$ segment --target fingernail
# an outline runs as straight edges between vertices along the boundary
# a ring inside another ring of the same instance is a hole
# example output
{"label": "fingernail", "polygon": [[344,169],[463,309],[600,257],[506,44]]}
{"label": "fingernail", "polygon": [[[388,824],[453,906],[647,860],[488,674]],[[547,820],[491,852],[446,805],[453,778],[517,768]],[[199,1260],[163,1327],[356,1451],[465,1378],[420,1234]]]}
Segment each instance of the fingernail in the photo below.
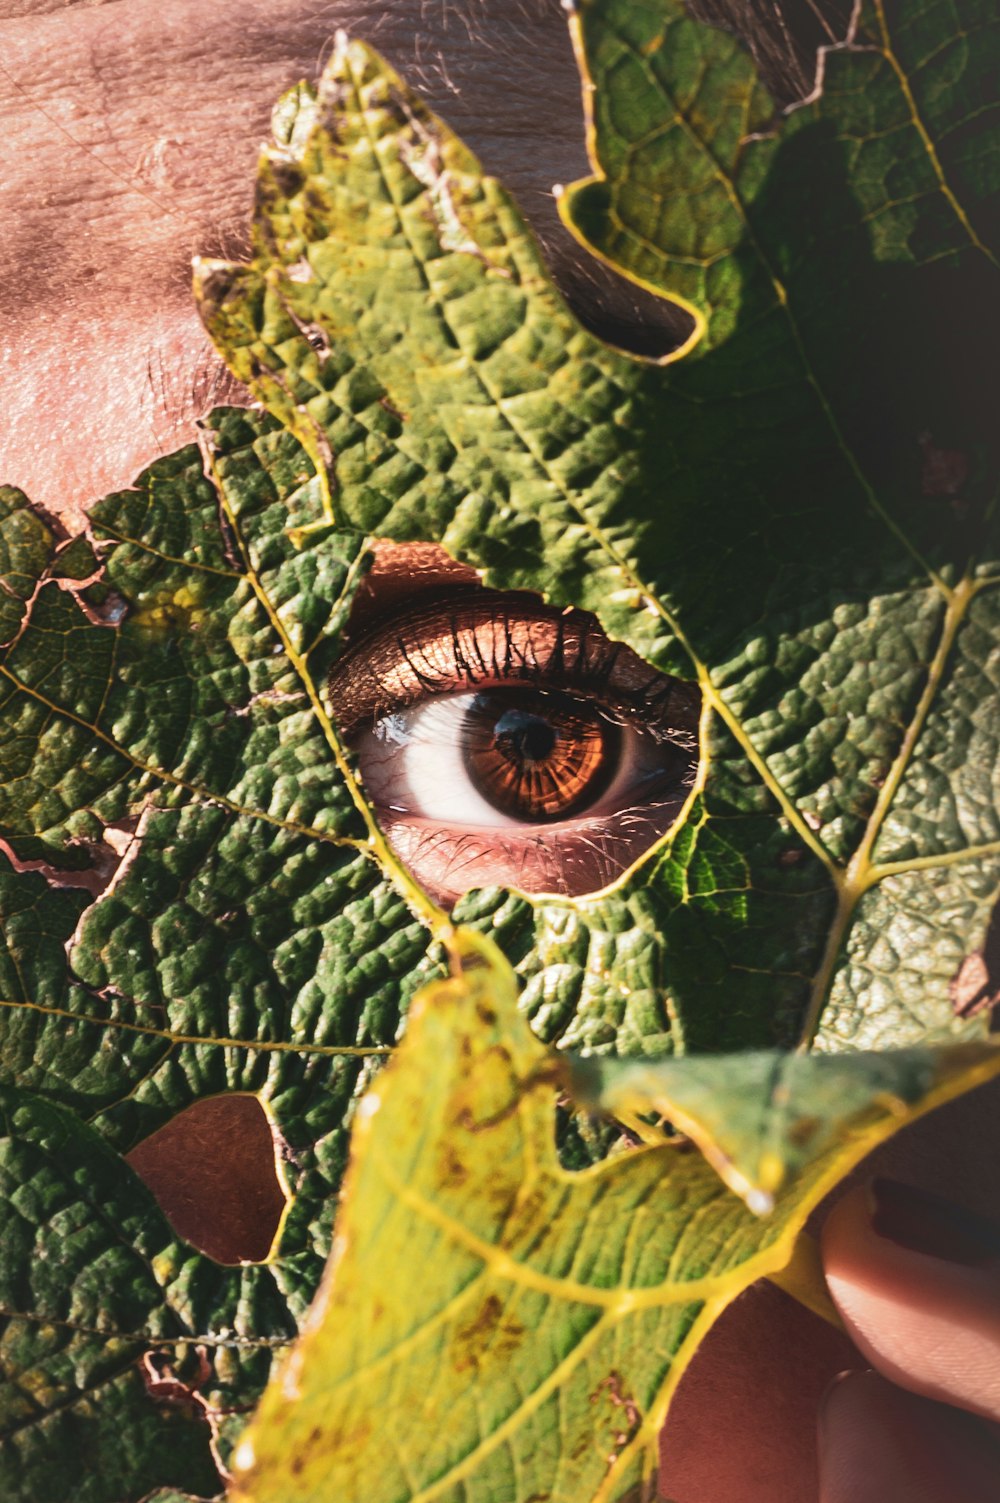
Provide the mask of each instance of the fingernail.
{"label": "fingernail", "polygon": [[872,1208],[871,1225],[876,1234],[909,1251],[969,1267],[988,1264],[1000,1259],[1000,1228],[935,1194],[894,1180],[877,1177],[870,1186]]}

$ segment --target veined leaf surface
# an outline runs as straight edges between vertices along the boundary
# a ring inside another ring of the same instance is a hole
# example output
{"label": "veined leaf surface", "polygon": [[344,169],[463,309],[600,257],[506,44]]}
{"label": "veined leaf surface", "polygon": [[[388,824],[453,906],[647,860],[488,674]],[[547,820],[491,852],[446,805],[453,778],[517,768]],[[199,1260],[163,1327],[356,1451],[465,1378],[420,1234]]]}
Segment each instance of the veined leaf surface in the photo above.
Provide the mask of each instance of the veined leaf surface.
{"label": "veined leaf surface", "polygon": [[[944,1100],[958,1085],[996,1070],[991,1046],[948,1046],[924,1056],[856,1055],[848,1077],[854,1100],[838,1100],[838,1058],[815,1056],[799,1089],[791,1067],[780,1090],[760,1092],[756,1123],[748,1091],[727,1090],[725,1061],[702,1060],[711,1136],[720,1126],[720,1099],[743,1119],[733,1124],[748,1153],[791,1119],[826,1108],[840,1130],[814,1149],[763,1222],[730,1193],[700,1155],[673,1144],[644,1148],[570,1175],[558,1163],[553,1134],[553,1085],[565,1072],[518,1015],[515,979],[501,959],[472,952],[473,970],[428,987],[415,1002],[407,1039],[359,1111],[334,1253],[307,1328],[237,1450],[234,1497],[244,1503],[326,1503],[343,1498],[443,1500],[546,1497],[554,1503],[657,1498],[658,1438],[675,1384],[698,1340],[741,1288],[787,1265],[806,1213],[845,1170],[892,1131],[915,1099]],[[648,1064],[629,1101],[675,1110],[674,1084],[688,1089],[683,1064]]]}
{"label": "veined leaf surface", "polygon": [[[152,1348],[191,1384],[199,1346],[212,1356],[199,1392],[228,1451],[235,1425],[217,1412],[252,1403],[307,1307],[327,1252],[354,1102],[396,1040],[413,993],[446,966],[453,926],[395,860],[349,767],[324,689],[372,538],[437,541],[496,583],[594,611],[611,636],[702,689],[700,776],[669,837],[609,890],[580,900],[487,892],[464,899],[456,918],[493,937],[519,975],[522,1007],[542,1041],[645,1059],[731,1050],[902,1048],[985,1036],[993,984],[989,936],[998,883],[995,460],[987,386],[978,375],[993,284],[997,153],[982,71],[992,16],[980,4],[863,10],[849,46],[826,53],[818,96],[779,120],[737,43],[668,5],[590,0],[573,22],[590,81],[595,179],[565,195],[565,217],[601,256],[692,309],[696,334],[669,362],[645,363],[611,350],[579,325],[559,297],[515,204],[377,56],[360,43],[339,43],[319,87],[286,95],[261,170],[252,265],[203,264],[198,290],[209,332],[268,412],[213,413],[200,439],[95,508],[89,538],[61,542],[18,493],[3,493],[0,829],[10,861],[0,880],[5,1165],[3,1486],[10,1497],[116,1503],[159,1486],[206,1492],[215,1484],[204,1406],[166,1410],[147,1394],[138,1362]],[[284,1143],[293,1199],[267,1262],[226,1268],[177,1239],[122,1156],[197,1100],[232,1091],[259,1096]],[[744,1254],[722,1302],[765,1261],[837,1157],[830,1132],[803,1161],[734,1065],[675,1061],[668,1096],[747,1191],[778,1196],[776,1220],[759,1225],[690,1157],[679,1168],[740,1232]],[[923,1057],[899,1098],[912,1106],[965,1056]],[[678,1323],[671,1357],[697,1310],[659,1292],[656,1318]],[[665,1392],[663,1370],[642,1373],[644,1438]],[[541,1049],[506,1021],[502,1049]],[[417,1041],[408,1069],[434,1074]]]}

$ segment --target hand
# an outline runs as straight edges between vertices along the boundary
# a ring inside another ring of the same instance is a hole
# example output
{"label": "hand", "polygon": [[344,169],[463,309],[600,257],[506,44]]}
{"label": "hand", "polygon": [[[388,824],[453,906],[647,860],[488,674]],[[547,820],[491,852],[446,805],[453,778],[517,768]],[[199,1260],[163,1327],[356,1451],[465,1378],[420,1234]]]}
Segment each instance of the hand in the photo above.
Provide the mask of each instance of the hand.
{"label": "hand", "polygon": [[878,1179],[849,1193],[834,1209],[823,1227],[822,1252],[829,1289],[851,1336],[874,1370],[842,1373],[827,1391],[820,1409],[820,1503],[987,1503],[1000,1492],[1000,1431],[989,1421],[1000,1421],[1000,1229],[937,1196],[891,1180]]}
{"label": "hand", "polygon": [[[870,1156],[847,1187],[839,1187],[814,1217],[829,1288],[846,1330],[838,1330],[763,1280],[732,1304],[709,1334],[680,1383],[662,1436],[660,1494],[673,1503],[993,1503],[1000,1494],[1000,1396],[1000,1255],[990,1266],[990,1246],[999,1247],[1000,1229],[990,1224],[1000,1200],[1000,1163],[994,1150],[1000,1091],[995,1085],[981,1088],[918,1121]],[[887,1192],[881,1214],[873,1217],[872,1180],[924,1186],[932,1195],[904,1214],[900,1193]],[[942,1205],[945,1229],[973,1228],[986,1247],[984,1265],[974,1241],[959,1244],[976,1262],[963,1264],[942,1238]],[[907,1249],[885,1234],[889,1229],[937,1248],[940,1257]]]}

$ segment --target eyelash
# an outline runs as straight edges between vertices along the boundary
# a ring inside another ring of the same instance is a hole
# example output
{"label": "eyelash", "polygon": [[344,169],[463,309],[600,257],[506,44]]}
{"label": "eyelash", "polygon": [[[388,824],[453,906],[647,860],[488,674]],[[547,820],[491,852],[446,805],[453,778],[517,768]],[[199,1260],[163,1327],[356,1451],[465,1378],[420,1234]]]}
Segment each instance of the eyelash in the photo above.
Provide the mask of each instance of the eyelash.
{"label": "eyelash", "polygon": [[[698,694],[693,687],[652,670],[624,645],[610,641],[592,616],[577,610],[562,611],[525,597],[470,589],[397,616],[351,646],[331,674],[330,690],[339,723],[348,740],[366,723],[373,725],[384,715],[404,710],[428,696],[458,693],[464,688],[523,684],[596,699],[607,718],[623,723],[631,719],[660,739],[693,751],[696,741]],[[501,627],[502,658],[487,659],[480,646],[480,634]],[[445,661],[436,667],[428,658],[428,649],[443,642]],[[538,631],[551,637],[546,661],[539,657]],[[518,651],[518,627],[535,632]],[[467,649],[470,639],[477,649],[473,655]]]}

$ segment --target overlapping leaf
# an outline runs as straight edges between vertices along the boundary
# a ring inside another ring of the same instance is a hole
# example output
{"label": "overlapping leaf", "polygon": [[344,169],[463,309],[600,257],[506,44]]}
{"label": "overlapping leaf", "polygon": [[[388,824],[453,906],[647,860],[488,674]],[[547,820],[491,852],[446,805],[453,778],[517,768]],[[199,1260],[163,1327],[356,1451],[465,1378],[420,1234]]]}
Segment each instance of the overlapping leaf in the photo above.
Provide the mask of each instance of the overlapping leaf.
{"label": "overlapping leaf", "polygon": [[[880,10],[862,16],[850,46],[825,54],[822,93],[766,134],[775,112],[738,43],[688,20],[678,5],[590,2],[574,22],[593,90],[597,178],[566,195],[565,216],[602,255],[695,310],[691,347],[659,367],[617,355],[584,331],[562,303],[511,200],[373,53],[343,45],[319,88],[289,97],[261,167],[252,265],[203,264],[199,292],[209,329],[234,369],[309,449],[326,484],[314,516],[401,539],[434,538],[501,586],[534,588],[556,602],[584,606],[658,666],[699,681],[706,704],[700,786],[670,842],[638,872],[595,901],[536,904],[526,1004],[568,1042],[738,1047],[820,1036],[833,1042],[913,1041],[950,1020],[946,980],[985,936],[996,888],[998,850],[990,820],[958,815],[956,805],[983,801],[997,702],[977,705],[979,755],[967,760],[946,728],[971,712],[956,666],[989,676],[996,466],[983,379],[984,323],[969,313],[987,300],[997,268],[983,240],[996,209],[988,115],[979,107],[986,12],[931,8],[919,24],[942,44],[918,85],[933,99],[924,121],[905,71],[918,39],[904,27],[899,61]],[[908,937],[903,958],[870,954],[871,928]],[[956,901],[940,902],[939,856]]]}
{"label": "overlapping leaf", "polygon": [[[7,1115],[11,1172],[5,1186],[5,1370],[2,1471],[5,1494],[62,1503],[73,1456],[94,1458],[76,1496],[93,1501],[138,1496],[158,1480],[213,1491],[204,1417],[187,1419],[198,1444],[171,1444],[178,1416],[149,1397],[137,1361],[152,1346],[184,1374],[199,1344],[212,1354],[204,1401],[222,1411],[246,1409],[266,1379],[272,1351],[293,1336],[321,1269],[346,1148],[346,1117],[367,1065],[392,1047],[404,1004],[426,964],[427,935],[369,853],[369,833],[293,662],[305,638],[319,657],[331,653],[359,571],[363,539],[334,538],[304,562],[283,536],[304,481],[299,447],[268,420],[234,413],[217,436],[213,462],[226,468],[227,524],[196,447],[156,464],[134,491],[110,498],[94,511],[89,566],[66,577],[67,548],[29,531],[36,556],[29,608],[3,662],[7,846],[14,867],[2,875],[4,1083],[35,1094]],[[121,1155],[196,1099],[233,1089],[262,1095],[279,1125],[295,1198],[273,1258],[261,1266],[227,1270],[187,1246],[175,1258],[141,1252],[170,1233]],[[87,1238],[58,1237],[42,1250],[49,1218],[46,1167],[22,1169],[34,1112],[74,1111],[78,1223],[105,1206]],[[142,1312],[124,1320],[113,1296],[133,1257],[149,1265]],[[274,627],[254,587],[264,577],[288,627]],[[122,1217],[116,1204],[138,1204],[150,1223],[129,1253],[140,1211]],[[32,1279],[40,1257],[52,1266],[51,1299]],[[80,1280],[89,1291],[84,1314],[75,1312]],[[14,496],[13,521],[27,514]]]}
{"label": "overlapping leaf", "polygon": [[[705,706],[698,785],[671,837],[609,892],[574,901],[473,894],[459,914],[497,939],[524,982],[521,1003],[542,1038],[627,1055],[785,1046],[815,1034],[821,1048],[918,1044],[929,1034],[983,1032],[992,988],[990,925],[997,889],[994,451],[979,369],[996,187],[981,65],[990,15],[976,1],[861,16],[850,47],[827,54],[821,93],[780,123],[735,42],[691,23],[670,1],[590,0],[574,23],[593,88],[596,181],[567,195],[566,216],[602,255],[696,310],[699,339],[663,366],[619,356],[581,328],[560,300],[514,204],[373,52],[339,43],[317,93],[301,86],[278,109],[278,141],[262,161],[252,266],[203,266],[199,294],[212,336],[272,414],[217,412],[202,438],[96,508],[89,538],[61,543],[16,493],[3,493],[0,697],[2,1051],[7,1119],[5,1358],[3,1485],[9,1495],[63,1503],[65,1446],[88,1456],[85,1503],[136,1497],[155,1483],[196,1491],[210,1486],[205,1419],[156,1407],[135,1361],[152,1344],[186,1374],[198,1344],[213,1354],[204,1403],[224,1411],[250,1402],[305,1308],[328,1245],[352,1102],[396,1036],[414,990],[442,964],[446,923],[390,854],[347,767],[323,689],[372,537],[437,540],[499,584],[587,608],[656,665],[699,682]],[[175,1242],[120,1155],[196,1099],[234,1089],[263,1095],[289,1151],[295,1201],[267,1264],[227,1270]],[[703,1130],[744,1168],[753,1161],[755,1100]],[[52,1284],[32,1282],[47,1217],[61,1195],[82,1232],[47,1245]],[[72,1173],[29,1145],[76,1131]],[[163,1434],[198,1424],[198,1443],[170,1448]],[[122,1208],[89,1237],[96,1202]]]}
{"label": "overlapping leaf", "polygon": [[[430,985],[415,1003],[407,1039],[359,1112],[335,1252],[307,1329],[236,1451],[234,1496],[243,1503],[329,1503],[343,1499],[419,1499],[422,1503],[544,1497],[555,1503],[655,1499],[659,1433],[677,1379],[700,1336],[742,1287],[787,1265],[802,1220],[833,1180],[890,1132],[914,1100],[943,1100],[958,1084],[996,1070],[995,1050],[984,1044],[900,1055],[855,1056],[853,1072],[835,1058],[817,1056],[759,1094],[718,1091],[726,1072],[707,1060],[700,1103],[681,1063],[633,1065],[629,1104],[662,1107],[739,1141],[745,1153],[785,1144],[783,1125],[822,1112],[837,1130],[811,1148],[763,1224],[732,1194],[699,1155],[670,1144],[634,1151],[575,1175],[561,1169],[553,1141],[553,1085],[564,1073],[518,1015],[515,979],[503,961],[473,951],[466,974]],[[612,1079],[604,1089],[617,1107],[623,1091]]]}

